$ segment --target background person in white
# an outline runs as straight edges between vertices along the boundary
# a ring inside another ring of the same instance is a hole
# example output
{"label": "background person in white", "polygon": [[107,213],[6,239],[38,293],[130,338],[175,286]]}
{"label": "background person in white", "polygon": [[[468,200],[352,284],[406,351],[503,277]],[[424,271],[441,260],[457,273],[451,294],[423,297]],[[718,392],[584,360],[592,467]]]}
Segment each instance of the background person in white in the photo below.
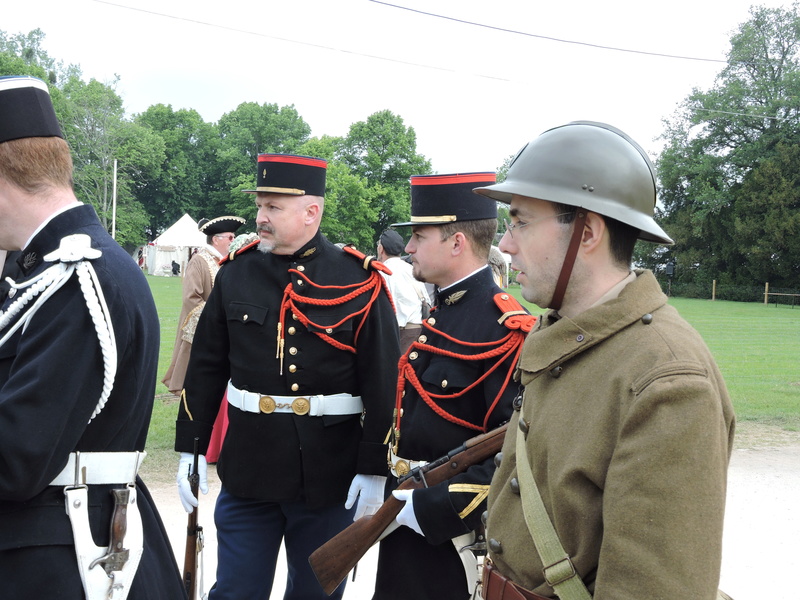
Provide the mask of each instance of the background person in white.
{"label": "background person in white", "polygon": [[392,272],[391,276],[381,273],[386,280],[393,299],[399,329],[401,353],[405,351],[418,335],[421,328],[422,318],[422,298],[431,303],[424,285],[413,277],[411,265],[400,257],[405,245],[402,238],[396,230],[387,230],[382,233],[377,245],[377,256]]}

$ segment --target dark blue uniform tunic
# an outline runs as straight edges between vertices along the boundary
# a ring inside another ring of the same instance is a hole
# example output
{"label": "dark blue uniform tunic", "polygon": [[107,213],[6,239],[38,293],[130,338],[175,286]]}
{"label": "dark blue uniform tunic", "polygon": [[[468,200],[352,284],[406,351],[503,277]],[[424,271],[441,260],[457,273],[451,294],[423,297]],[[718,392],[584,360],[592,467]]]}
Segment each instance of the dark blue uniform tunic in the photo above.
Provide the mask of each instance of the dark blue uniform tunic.
{"label": "dark blue uniform tunic", "polygon": [[[324,597],[307,564],[308,554],[337,532],[321,527],[330,517],[326,509],[334,507],[344,515],[340,528],[353,518],[342,509],[350,483],[356,474],[387,474],[385,438],[390,427],[399,354],[397,326],[391,302],[383,289],[372,287],[359,294],[353,293],[369,281],[380,286],[381,276],[357,257],[351,256],[319,234],[291,257],[246,248],[222,265],[196,331],[177,423],[175,450],[190,453],[194,437],[199,437],[201,454],[207,448],[214,421],[229,379],[236,388],[260,394],[299,397],[345,393],[362,397],[365,414],[314,416],[285,413],[252,413],[228,406],[229,426],[217,466],[223,485],[223,504],[216,507],[219,543],[237,556],[219,554],[218,597],[235,597],[220,594],[231,571],[247,556],[272,551],[272,545],[247,548],[246,531],[232,529],[226,541],[223,521],[232,522],[254,508],[254,501],[262,502],[260,514],[280,509],[273,520],[253,524],[273,530],[298,513],[298,504],[304,508],[317,538],[306,544],[309,553],[295,558],[293,567],[304,570],[290,573],[290,584],[307,583]],[[269,560],[243,568],[233,582],[241,589],[244,579],[271,579]],[[295,293],[321,302],[299,303],[295,307],[309,320],[305,322],[293,309],[281,310],[287,285]],[[278,324],[283,319],[284,359],[277,358]],[[261,544],[270,533],[256,536],[252,544]],[[353,296],[343,303],[339,300],[352,292]],[[287,548],[291,538],[287,528]]]}
{"label": "dark blue uniform tunic", "polygon": [[[450,356],[427,351],[413,345],[407,353],[409,364],[435,406],[428,405],[413,386],[406,382],[401,405],[400,434],[397,455],[405,459],[430,462],[458,447],[468,439],[498,426],[509,419],[518,386],[514,381],[506,382],[524,337],[521,333],[516,336],[514,351],[497,367],[498,357],[469,361],[454,355],[473,355],[489,352],[512,331],[499,321],[503,313],[495,301],[495,295],[504,293],[494,282],[490,268],[486,268],[439,293],[436,307],[422,332],[424,345],[447,350]],[[414,492],[414,509],[425,537],[406,527],[399,528],[382,541],[380,547],[375,600],[398,599],[465,599],[469,597],[464,568],[450,539],[480,528],[494,466],[492,458],[441,484]],[[397,479],[391,476],[387,482],[387,494],[397,486]],[[492,373],[472,389],[464,393],[464,389],[474,384],[495,366]],[[434,395],[453,396],[438,399]]]}
{"label": "dark blue uniform tunic", "polygon": [[[62,212],[37,233],[26,249],[18,254],[17,265],[7,264],[4,271],[20,282],[35,277],[51,265],[42,258],[58,248],[61,238],[79,232],[90,236],[93,247],[102,250],[102,257],[92,260],[113,322],[118,357],[115,383],[108,401],[98,416],[88,423],[101,395],[103,380],[103,356],[76,274],[35,312],[24,331],[19,330],[0,349],[0,578],[3,598],[83,598],[70,524],[64,506],[64,489],[48,485],[66,464],[69,452],[104,452],[144,450],[153,403],[159,347],[159,322],[150,289],[138,266],[102,227],[92,207],[84,205]],[[186,597],[175,560],[157,511],[143,483],[138,481],[138,503],[144,526],[144,554],[128,598],[173,600]],[[109,486],[89,486],[90,521],[97,546],[108,545],[112,500]],[[2,305],[5,311],[15,298],[9,296]]]}

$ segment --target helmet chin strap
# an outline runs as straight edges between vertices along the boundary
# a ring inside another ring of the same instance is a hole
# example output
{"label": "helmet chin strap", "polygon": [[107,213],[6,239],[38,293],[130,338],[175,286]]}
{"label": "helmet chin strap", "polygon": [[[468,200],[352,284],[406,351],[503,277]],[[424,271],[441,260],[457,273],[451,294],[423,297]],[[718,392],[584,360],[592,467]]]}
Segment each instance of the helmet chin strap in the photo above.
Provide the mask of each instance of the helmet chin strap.
{"label": "helmet chin strap", "polygon": [[572,271],[579,246],[581,241],[587,214],[587,210],[581,209],[577,211],[573,224],[574,227],[558,280],[556,286],[549,308],[558,311],[561,307],[565,293]]}

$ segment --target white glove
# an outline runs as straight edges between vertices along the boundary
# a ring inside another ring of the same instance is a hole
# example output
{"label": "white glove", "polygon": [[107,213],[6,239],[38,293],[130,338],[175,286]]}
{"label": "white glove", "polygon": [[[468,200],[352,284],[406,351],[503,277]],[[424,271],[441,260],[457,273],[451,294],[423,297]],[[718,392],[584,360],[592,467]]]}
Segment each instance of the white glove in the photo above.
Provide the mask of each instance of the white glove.
{"label": "white glove", "polygon": [[[193,507],[198,507],[198,499],[191,493],[190,484],[188,478],[192,470],[194,459],[193,454],[189,453],[181,452],[176,480],[178,486],[179,498],[186,512],[193,513]],[[204,494],[208,494],[207,473],[207,463],[204,455],[198,455],[199,490]]]}
{"label": "white glove", "polygon": [[357,474],[351,483],[344,508],[350,510],[358,497],[358,503],[354,517],[354,522],[364,516],[371,516],[375,514],[383,502],[386,477],[378,475],[369,475]]}
{"label": "white glove", "polygon": [[413,504],[413,490],[395,490],[392,493],[395,498],[406,503],[405,504],[395,519],[398,524],[407,526],[420,535],[424,536],[414,511]]}

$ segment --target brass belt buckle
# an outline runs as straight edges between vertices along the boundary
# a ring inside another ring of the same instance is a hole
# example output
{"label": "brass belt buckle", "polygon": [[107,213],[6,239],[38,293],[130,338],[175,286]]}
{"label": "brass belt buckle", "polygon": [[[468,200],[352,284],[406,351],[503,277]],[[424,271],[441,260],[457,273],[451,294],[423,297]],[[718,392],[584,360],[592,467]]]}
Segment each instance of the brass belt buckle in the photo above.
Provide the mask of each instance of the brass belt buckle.
{"label": "brass belt buckle", "polygon": [[259,408],[261,412],[267,414],[271,414],[276,408],[276,403],[274,399],[270,396],[261,396],[259,400]]}
{"label": "brass belt buckle", "polygon": [[407,460],[401,459],[396,462],[395,467],[395,471],[398,478],[403,477],[410,472],[410,466]]}
{"label": "brass belt buckle", "polygon": [[308,398],[303,397],[299,397],[294,399],[291,406],[293,412],[297,415],[303,415],[307,414],[310,410],[310,402]]}

